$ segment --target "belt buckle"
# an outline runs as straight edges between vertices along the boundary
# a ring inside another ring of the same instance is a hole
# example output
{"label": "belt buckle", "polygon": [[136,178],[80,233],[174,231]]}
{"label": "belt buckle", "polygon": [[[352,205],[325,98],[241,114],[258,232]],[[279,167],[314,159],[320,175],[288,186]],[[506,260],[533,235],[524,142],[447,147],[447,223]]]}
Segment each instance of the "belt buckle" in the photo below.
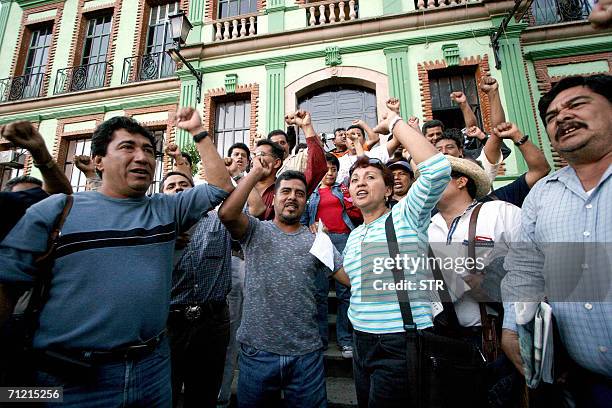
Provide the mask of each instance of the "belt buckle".
{"label": "belt buckle", "polygon": [[185,317],[186,319],[191,321],[195,320],[199,318],[201,313],[201,308],[198,304],[198,306],[188,306],[185,310]]}

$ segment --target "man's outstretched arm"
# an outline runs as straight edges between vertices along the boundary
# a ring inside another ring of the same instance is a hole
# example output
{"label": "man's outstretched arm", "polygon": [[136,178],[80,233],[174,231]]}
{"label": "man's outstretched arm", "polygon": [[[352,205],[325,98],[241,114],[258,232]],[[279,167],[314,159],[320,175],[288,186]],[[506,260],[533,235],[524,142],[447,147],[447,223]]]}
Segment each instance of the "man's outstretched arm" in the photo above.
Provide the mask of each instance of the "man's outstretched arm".
{"label": "man's outstretched arm", "polygon": [[[227,171],[223,160],[218,153],[216,148],[213,143],[211,137],[207,136],[196,142],[196,146],[201,158],[206,177],[209,184],[230,192],[234,189],[229,173]],[[193,136],[198,135],[205,131],[202,125],[199,114],[192,108],[181,108],[177,115],[177,127],[186,130]]]}
{"label": "man's outstretched arm", "polygon": [[50,194],[55,194],[59,193],[72,194],[73,191],[70,182],[53,158],[49,152],[41,135],[29,121],[16,121],[0,127],[0,135],[8,140],[18,147],[26,149],[30,152],[35,165],[39,168],[44,182],[43,189]]}
{"label": "man's outstretched arm", "polygon": [[240,240],[245,236],[249,225],[249,218],[243,211],[244,206],[248,199],[249,195],[259,181],[269,175],[273,170],[272,164],[265,161],[262,156],[258,156],[253,159],[253,167],[249,173],[241,179],[236,188],[224,202],[219,209],[218,214],[219,218],[229,231],[233,239]]}

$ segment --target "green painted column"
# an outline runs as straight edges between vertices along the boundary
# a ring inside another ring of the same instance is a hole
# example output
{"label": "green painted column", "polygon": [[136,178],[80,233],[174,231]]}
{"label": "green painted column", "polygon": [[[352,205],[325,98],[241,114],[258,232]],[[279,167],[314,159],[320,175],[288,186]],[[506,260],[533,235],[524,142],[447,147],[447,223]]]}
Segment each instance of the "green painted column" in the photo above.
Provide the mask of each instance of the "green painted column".
{"label": "green painted column", "polygon": [[383,0],[383,11],[385,15],[392,14],[397,14],[402,12],[403,10],[402,4],[402,0]]}
{"label": "green painted column", "polygon": [[[196,80],[192,75],[186,74],[182,74],[178,76],[181,78],[181,88],[179,102],[179,107],[196,107]],[[179,147],[182,147],[192,143],[189,133],[183,130],[177,129],[176,138],[176,142]]]}
{"label": "green painted column", "polygon": [[0,45],[2,44],[4,35],[6,28],[11,7],[12,3],[12,0],[0,0]]}
{"label": "green painted column", "polygon": [[277,129],[284,129],[285,101],[284,95],[285,81],[285,69],[286,63],[280,62],[265,65],[267,73],[267,105],[266,128],[268,133],[269,131]]}
{"label": "green painted column", "polygon": [[[527,81],[526,78],[526,73],[522,51],[520,43],[520,34],[527,24],[518,24],[507,27],[505,35],[499,39],[499,56],[501,63],[501,69],[502,79],[504,82],[506,114],[508,120],[514,123],[526,134],[530,135],[533,142],[537,145],[537,129]],[[517,165],[518,175],[526,172],[528,168],[521,154],[515,151],[515,158]],[[495,25],[499,26],[499,22]]]}
{"label": "green painted column", "polygon": [[407,119],[410,115],[412,105],[408,75],[408,47],[390,47],[383,50],[386,57],[389,86],[389,96],[400,99],[400,108],[401,116]]}
{"label": "green painted column", "polygon": [[189,11],[189,21],[193,24],[193,28],[188,37],[187,43],[196,43],[201,41],[201,34],[204,16],[205,4],[205,0],[190,0],[188,9]]}
{"label": "green painted column", "polygon": [[286,9],[284,0],[267,0],[266,11],[265,11],[268,16],[268,33],[283,32],[284,30],[284,23],[285,11]]}

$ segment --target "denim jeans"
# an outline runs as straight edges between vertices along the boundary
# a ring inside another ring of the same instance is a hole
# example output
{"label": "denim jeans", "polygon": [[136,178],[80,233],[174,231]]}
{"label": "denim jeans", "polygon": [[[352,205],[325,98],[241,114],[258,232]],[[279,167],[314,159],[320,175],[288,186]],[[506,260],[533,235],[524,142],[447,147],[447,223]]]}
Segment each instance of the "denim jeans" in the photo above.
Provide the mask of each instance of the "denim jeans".
{"label": "denim jeans", "polygon": [[353,367],[358,404],[359,408],[376,408],[380,407],[389,408],[405,408],[409,406],[409,381],[417,380],[408,378],[408,372],[406,356],[406,338],[404,333],[381,334],[379,335],[355,331],[354,332]]}
{"label": "denim jeans", "polygon": [[70,372],[55,372],[39,369],[37,373],[37,386],[44,387],[63,387],[63,402],[49,405],[54,406],[82,408],[95,408],[120,407],[124,406],[148,408],[152,407],[169,408],[172,403],[170,352],[168,341],[164,340],[160,346],[150,354],[138,360],[130,360],[103,364],[87,370],[87,374]]}
{"label": "denim jeans", "polygon": [[237,363],[239,344],[236,339],[236,334],[241,321],[243,302],[243,291],[245,275],[245,265],[244,260],[236,256],[232,256],[232,285],[231,290],[227,297],[229,306],[230,320],[230,334],[229,343],[227,347],[222,384],[219,393],[217,401],[217,406],[223,408],[229,407],[232,393],[231,387],[233,381],[234,373]]}
{"label": "denim jeans", "polygon": [[327,408],[327,400],[323,356],[323,352],[319,350],[300,356],[288,356],[269,353],[241,343],[241,350],[239,364],[238,393],[238,408],[252,408],[259,407],[266,408],[280,406],[282,391],[284,406],[294,408]]}
{"label": "denim jeans", "polygon": [[[345,346],[352,346],[351,326],[348,317],[348,311],[350,303],[350,289],[336,281],[335,283],[337,303],[337,313],[336,330],[337,342],[340,347]],[[336,249],[341,253],[344,251],[349,234],[336,234],[330,233],[329,235],[332,242]]]}

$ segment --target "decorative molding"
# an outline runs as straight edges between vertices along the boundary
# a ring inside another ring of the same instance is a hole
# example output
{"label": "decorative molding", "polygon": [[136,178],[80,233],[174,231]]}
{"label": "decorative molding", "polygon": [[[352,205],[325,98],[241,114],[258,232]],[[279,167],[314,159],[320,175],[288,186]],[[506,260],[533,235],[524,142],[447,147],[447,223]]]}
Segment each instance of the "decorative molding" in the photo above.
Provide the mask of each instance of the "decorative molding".
{"label": "decorative molding", "polygon": [[325,52],[325,64],[328,66],[336,66],[341,64],[342,63],[342,59],[339,47],[337,46],[329,46],[331,47],[326,47]]}
{"label": "decorative molding", "polygon": [[459,65],[460,57],[460,52],[458,44],[454,43],[449,44],[443,44],[441,48],[446,62],[449,67],[455,66]]}
{"label": "decorative molding", "polygon": [[391,47],[383,50],[386,57],[389,87],[389,92],[392,97],[397,97],[400,101],[400,112],[402,117],[407,118],[410,114],[412,104],[411,97],[410,82],[408,78],[408,47]]}
{"label": "decorative molding", "polygon": [[550,59],[566,57],[580,56],[586,54],[594,54],[608,52],[612,51],[612,40],[603,42],[589,43],[574,46],[558,47],[542,50],[537,50],[529,51],[524,54],[525,59],[536,61],[546,59]]}
{"label": "decorative molding", "polygon": [[[397,47],[407,47],[414,45],[463,39],[489,35],[489,29],[477,29],[473,30],[447,33],[429,36],[422,36],[393,41],[375,42],[359,45],[343,47],[339,47],[340,54],[348,55],[354,53],[374,51]],[[325,50],[316,51],[302,52],[275,57],[249,60],[233,63],[222,64],[198,68],[201,73],[212,73],[226,71],[234,71],[240,69],[260,66],[282,62],[293,62],[326,57]],[[216,50],[213,56],[207,52],[199,53],[195,53],[193,48],[185,48],[181,53],[189,59],[199,59],[206,60],[218,56]],[[233,44],[228,43],[223,45],[225,47],[217,49],[224,55],[243,52],[247,52],[247,50],[231,50]],[[248,46],[250,52],[255,53],[268,47],[258,47],[258,44],[249,43],[244,45]],[[286,45],[292,38],[293,33],[287,33],[282,45]],[[211,49],[217,46],[207,46],[205,50]],[[299,42],[305,45],[301,38]],[[252,49],[254,45],[257,49]]]}
{"label": "decorative molding", "polygon": [[266,131],[269,132],[273,130],[284,128],[284,117],[285,113],[284,109],[285,85],[285,63],[279,63],[275,64],[270,64],[265,66],[267,75],[266,92],[267,99],[266,110]]}
{"label": "decorative molding", "polygon": [[[43,87],[40,94],[46,95],[49,84],[49,80],[56,50],[62,18],[64,6],[64,2],[56,2],[39,6],[33,6],[23,11],[18,40],[13,57],[10,73],[10,77],[18,76],[17,67],[25,67],[25,59],[27,56],[27,49],[30,39],[30,32],[28,26],[32,25],[26,22],[29,15],[54,9],[58,9],[53,19],[52,39],[47,60],[46,73],[43,83]],[[7,5],[3,4],[3,10]],[[40,23],[36,21],[34,24]]]}
{"label": "decorative molding", "polygon": [[329,85],[337,85],[341,84],[362,86],[373,90],[376,96],[376,102],[378,118],[381,119],[382,114],[386,111],[386,102],[389,98],[388,77],[386,74],[366,68],[353,66],[345,66],[330,67],[324,68],[306,75],[292,82],[285,87],[285,112],[294,111],[297,107],[299,98],[315,89]]}
{"label": "decorative molding", "polygon": [[237,83],[238,75],[234,73],[229,73],[231,74],[226,74],[225,79],[225,87],[228,94],[236,93],[235,92]]}

